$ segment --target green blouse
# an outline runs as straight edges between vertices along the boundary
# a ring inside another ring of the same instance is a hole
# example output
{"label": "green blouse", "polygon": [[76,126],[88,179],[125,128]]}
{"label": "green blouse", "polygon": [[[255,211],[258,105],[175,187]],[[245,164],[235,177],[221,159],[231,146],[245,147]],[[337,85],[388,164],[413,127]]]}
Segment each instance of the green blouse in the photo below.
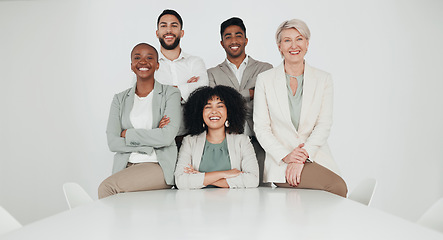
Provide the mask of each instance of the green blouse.
{"label": "green blouse", "polygon": [[227,144],[226,137],[221,144],[212,144],[206,140],[201,160],[199,167],[199,172],[206,172],[221,171],[230,170],[231,166],[229,154]]}
{"label": "green blouse", "polygon": [[294,95],[290,86],[290,77],[287,73],[286,76],[286,80],[288,99],[289,107],[291,118],[291,120],[297,131],[299,126],[300,121],[300,117],[302,104],[303,86],[304,75],[297,76],[296,78],[298,82],[298,86],[295,94]]}

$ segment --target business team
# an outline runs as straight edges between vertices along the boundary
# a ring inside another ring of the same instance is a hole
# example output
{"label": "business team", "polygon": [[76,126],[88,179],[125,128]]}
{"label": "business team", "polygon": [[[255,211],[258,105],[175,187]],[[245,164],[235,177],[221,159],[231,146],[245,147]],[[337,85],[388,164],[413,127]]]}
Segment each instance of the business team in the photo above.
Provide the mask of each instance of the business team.
{"label": "business team", "polygon": [[[145,42],[135,46],[131,53],[131,68],[138,79],[133,87],[115,95],[111,105],[106,134],[110,151],[115,152],[113,174],[101,183],[97,191],[100,199],[117,193],[171,188],[188,189],[215,187],[234,188],[257,187],[261,182],[274,183],[277,187],[304,188],[324,190],[345,197],[347,193],[346,184],[340,176],[327,143],[332,121],[333,86],[330,74],[308,65],[304,59],[309,46],[310,30],[303,21],[296,19],[283,22],[278,28],[276,34],[276,44],[284,61],[273,69],[271,64],[258,61],[247,55],[245,49],[248,42],[245,25],[240,18],[234,17],[223,22],[220,29],[221,45],[226,53],[226,58],[221,64],[207,70],[201,58],[184,53],[180,46],[180,40],[184,35],[182,18],[175,10],[166,9],[158,17],[156,34],[160,42],[160,52]],[[180,150],[177,155],[177,144]]]}

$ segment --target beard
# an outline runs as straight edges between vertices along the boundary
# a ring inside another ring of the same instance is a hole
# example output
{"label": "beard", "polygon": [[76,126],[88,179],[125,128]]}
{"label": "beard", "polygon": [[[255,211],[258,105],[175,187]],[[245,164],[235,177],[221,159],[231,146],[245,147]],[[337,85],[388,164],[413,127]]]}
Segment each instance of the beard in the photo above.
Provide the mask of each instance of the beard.
{"label": "beard", "polygon": [[160,43],[163,48],[167,50],[172,50],[174,49],[179,45],[180,41],[180,37],[176,37],[175,41],[170,45],[167,45],[164,40],[163,38],[159,38]]}

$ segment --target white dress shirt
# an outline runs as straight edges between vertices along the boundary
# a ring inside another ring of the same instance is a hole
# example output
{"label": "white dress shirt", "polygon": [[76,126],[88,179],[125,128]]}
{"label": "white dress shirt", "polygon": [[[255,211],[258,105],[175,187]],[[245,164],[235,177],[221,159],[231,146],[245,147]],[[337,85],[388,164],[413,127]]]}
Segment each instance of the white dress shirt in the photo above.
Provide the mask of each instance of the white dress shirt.
{"label": "white dress shirt", "polygon": [[[200,57],[192,56],[181,51],[181,52],[178,58],[172,61],[168,59],[159,51],[159,69],[155,73],[155,79],[159,82],[166,85],[170,85],[177,86],[181,93],[182,98],[185,102],[191,93],[196,89],[201,86],[208,86],[209,84],[208,78],[205,65],[203,61]],[[190,78],[195,76],[200,77],[198,81],[194,83],[186,83]]]}
{"label": "white dress shirt", "polygon": [[247,54],[245,58],[238,68],[237,67],[236,65],[231,62],[227,59],[226,60],[228,65],[233,72],[237,79],[239,83],[239,85],[241,85],[242,77],[248,63],[248,57]]}

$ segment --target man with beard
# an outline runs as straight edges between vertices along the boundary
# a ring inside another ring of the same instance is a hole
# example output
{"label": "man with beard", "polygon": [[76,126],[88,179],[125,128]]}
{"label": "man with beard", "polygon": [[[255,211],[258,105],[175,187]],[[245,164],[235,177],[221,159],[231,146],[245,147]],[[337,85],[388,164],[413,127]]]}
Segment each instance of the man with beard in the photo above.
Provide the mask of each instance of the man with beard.
{"label": "man with beard", "polygon": [[[180,46],[180,40],[184,35],[182,17],[174,10],[166,9],[158,17],[156,34],[160,42],[161,46],[159,56],[159,68],[155,73],[155,79],[161,83],[167,85],[172,85],[176,87],[180,90],[182,98],[182,104],[184,104],[192,91],[201,86],[208,86],[208,79],[204,62],[201,58],[184,53]],[[178,136],[186,134],[183,122],[179,131]],[[180,146],[181,140],[180,136],[175,140]]]}
{"label": "man with beard", "polygon": [[243,22],[240,18],[234,17],[224,21],[221,25],[220,33],[221,35],[221,45],[224,49],[226,53],[226,60],[215,67],[208,70],[209,84],[210,86],[223,85],[232,87],[242,94],[247,103],[247,113],[245,127],[245,133],[251,138],[258,160],[260,171],[260,183],[262,183],[264,163],[264,151],[259,144],[253,131],[253,121],[252,117],[253,113],[253,107],[254,89],[257,77],[260,73],[272,68],[271,64],[255,60],[249,56],[246,55],[245,48],[248,42],[248,38],[246,36],[246,28]]}

